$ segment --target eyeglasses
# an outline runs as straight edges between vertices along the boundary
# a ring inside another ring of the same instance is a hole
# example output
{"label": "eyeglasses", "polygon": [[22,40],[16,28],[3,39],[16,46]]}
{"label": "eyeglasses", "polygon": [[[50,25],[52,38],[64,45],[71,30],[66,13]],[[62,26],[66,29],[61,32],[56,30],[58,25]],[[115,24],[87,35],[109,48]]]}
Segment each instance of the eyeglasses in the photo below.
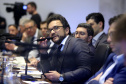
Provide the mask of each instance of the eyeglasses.
{"label": "eyeglasses", "polygon": [[77,35],[78,34],[82,36],[86,34],[83,32],[77,32],[76,30],[75,35]]}
{"label": "eyeglasses", "polygon": [[30,29],[30,30],[35,26],[31,26],[27,28],[24,29],[26,30]]}
{"label": "eyeglasses", "polygon": [[48,29],[49,33],[50,32],[53,30],[54,31],[58,31],[60,27],[64,27],[62,26],[55,26],[51,29]]}

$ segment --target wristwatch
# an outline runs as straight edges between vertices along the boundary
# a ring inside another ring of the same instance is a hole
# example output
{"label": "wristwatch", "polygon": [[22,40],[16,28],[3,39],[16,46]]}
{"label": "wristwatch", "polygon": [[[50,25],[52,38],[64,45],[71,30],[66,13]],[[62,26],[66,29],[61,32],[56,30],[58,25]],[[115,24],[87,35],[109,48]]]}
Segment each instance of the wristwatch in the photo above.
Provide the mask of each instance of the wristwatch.
{"label": "wristwatch", "polygon": [[61,74],[59,78],[60,83],[61,82],[64,81],[63,74]]}

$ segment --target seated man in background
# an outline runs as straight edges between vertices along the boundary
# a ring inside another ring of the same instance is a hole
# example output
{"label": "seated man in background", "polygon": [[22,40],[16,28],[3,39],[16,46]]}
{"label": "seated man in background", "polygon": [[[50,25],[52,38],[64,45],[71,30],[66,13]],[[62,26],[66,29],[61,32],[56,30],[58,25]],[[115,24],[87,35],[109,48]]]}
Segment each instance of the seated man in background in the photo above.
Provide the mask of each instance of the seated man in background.
{"label": "seated man in background", "polygon": [[21,39],[22,38],[22,34],[25,32],[25,28],[24,25],[25,21],[29,20],[30,19],[22,18],[19,20],[19,30],[18,35]]}
{"label": "seated man in background", "polygon": [[94,33],[94,31],[90,25],[85,23],[80,23],[77,27],[75,34],[75,38],[79,38],[82,39],[87,42],[92,53],[94,54],[95,49],[93,45],[92,44],[92,40]]}
{"label": "seated man in background", "polygon": [[[54,38],[51,40],[59,46],[54,52],[51,57],[51,60],[46,50],[41,50],[41,67],[42,71],[47,78],[52,81],[59,82],[67,84],[78,84],[82,83],[86,80],[91,76],[91,57],[90,50],[87,43],[84,40],[75,38],[70,36],[71,34],[70,27],[66,19],[62,16],[58,14],[55,14],[48,18],[47,22],[47,26],[50,32],[50,36]],[[46,46],[47,44],[46,42],[47,40],[40,42],[41,44],[39,45],[43,46]]]}
{"label": "seated man in background", "polygon": [[16,39],[16,41],[20,41],[22,39],[19,37],[18,28],[16,25],[12,24],[8,26],[8,28],[9,34],[13,35],[19,38],[20,39]]}
{"label": "seated man in background", "polygon": [[89,14],[86,18],[87,23],[91,25],[94,31],[94,36],[92,40],[92,44],[96,49],[98,45],[104,43],[106,44],[107,42],[107,35],[105,34],[103,30],[104,30],[104,18],[102,14],[100,13],[93,13]]}
{"label": "seated man in background", "polygon": [[[18,27],[16,25],[12,24],[8,26],[8,30],[10,35],[11,35],[6,37],[7,40],[11,40],[15,42],[19,42],[21,38],[18,38]],[[4,53],[7,53],[7,51],[9,52],[9,49],[8,49],[9,46],[6,46],[6,45],[2,45],[2,49],[1,49]],[[13,53],[11,52],[11,54]],[[17,37],[17,38],[16,37]],[[15,38],[16,38],[16,39]]]}
{"label": "seated man in background", "polygon": [[15,35],[15,37],[18,33],[18,27],[16,25],[12,24],[8,26],[9,35],[10,34]]}
{"label": "seated man in background", "polygon": [[44,21],[40,23],[40,29],[42,32],[43,37],[46,37],[44,38],[48,37],[49,33],[48,35],[47,23],[48,22]]}
{"label": "seated man in background", "polygon": [[112,34],[115,32],[115,28],[116,22],[120,17],[123,17],[120,15],[118,16],[116,16],[112,18],[109,20],[110,26],[108,33],[108,38],[107,40],[110,44],[111,49],[112,47],[112,51],[115,53],[111,53],[108,58],[103,67],[101,68],[103,69],[101,69],[93,76],[84,84],[101,84],[105,83],[106,80],[111,77],[115,77],[119,75],[117,74],[120,74],[120,71],[119,70],[125,67],[121,65],[120,67],[120,63],[124,62],[123,61],[124,54],[123,56],[120,46],[120,44],[116,42],[117,43],[113,42],[113,41],[112,37],[113,38]]}
{"label": "seated man in background", "polygon": [[[42,38],[42,34],[41,31],[37,28],[36,23],[32,20],[27,20],[24,24],[25,27],[25,31],[22,36],[21,42],[32,44],[33,42],[33,44],[37,44],[37,41],[34,41],[40,38],[41,36]],[[20,53],[19,54],[24,56],[24,55],[29,53],[27,51],[26,53],[27,47],[28,46],[23,47],[25,46],[16,46],[15,44],[9,43],[5,43],[5,45],[7,49],[15,51],[16,53]],[[28,57],[31,58],[32,57],[36,57],[38,53],[38,51],[37,50],[33,50],[33,54],[32,51],[30,52]]]}

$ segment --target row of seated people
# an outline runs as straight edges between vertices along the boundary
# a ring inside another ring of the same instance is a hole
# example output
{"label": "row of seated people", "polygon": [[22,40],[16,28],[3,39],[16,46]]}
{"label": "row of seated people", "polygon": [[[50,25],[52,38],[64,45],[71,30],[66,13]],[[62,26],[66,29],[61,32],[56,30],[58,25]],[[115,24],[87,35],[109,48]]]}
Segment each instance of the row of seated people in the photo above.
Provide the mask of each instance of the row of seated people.
{"label": "row of seated people", "polygon": [[[25,29],[25,30],[22,35],[21,42],[31,43],[38,44],[43,47],[48,47],[46,46],[54,47],[54,48],[46,50],[36,50],[37,52],[36,57],[33,51],[36,51],[34,50],[33,50],[28,53],[27,51],[27,54],[31,54],[29,57],[30,63],[31,61],[30,65],[38,66],[36,67],[43,72],[46,77],[47,78],[53,82],[61,82],[67,84],[84,84],[82,83],[93,84],[95,82],[102,84],[108,82],[108,81],[116,84],[121,81],[115,80],[116,74],[120,73],[119,71],[118,69],[123,69],[124,71],[122,72],[126,73],[125,68],[122,63],[123,59],[122,61],[121,58],[125,55],[122,55],[120,46],[117,46],[117,44],[113,43],[112,38],[112,33],[115,31],[113,26],[118,18],[122,17],[121,16],[115,17],[110,19],[109,24],[110,22],[110,27],[108,37],[107,36],[103,31],[104,27],[104,19],[101,13],[92,13],[87,16],[86,21],[87,19],[87,23],[80,23],[77,27],[76,31],[74,35],[71,35],[70,27],[66,19],[62,16],[58,14],[55,14],[48,18],[45,29],[48,28],[48,31],[49,37],[53,37],[53,39],[48,41],[48,40],[43,41],[39,42],[34,41],[41,37],[42,38],[40,39],[45,38],[40,35],[39,37],[39,30],[38,30],[34,21],[30,20],[25,21],[23,25]],[[6,43],[5,44],[6,48],[10,50],[12,50],[17,53],[23,53],[23,55],[27,48],[23,46],[18,46],[14,44]],[[112,50],[115,54],[111,54],[108,56],[109,52],[107,43],[109,43]],[[99,72],[95,74],[95,76],[91,77],[96,71],[97,71]],[[120,65],[118,65],[118,59],[120,59]],[[111,61],[114,61],[110,66],[109,63]],[[44,35],[47,35],[44,33],[42,34],[40,30],[40,34]],[[101,76],[100,72],[104,72]],[[100,74],[100,78],[98,74]]]}

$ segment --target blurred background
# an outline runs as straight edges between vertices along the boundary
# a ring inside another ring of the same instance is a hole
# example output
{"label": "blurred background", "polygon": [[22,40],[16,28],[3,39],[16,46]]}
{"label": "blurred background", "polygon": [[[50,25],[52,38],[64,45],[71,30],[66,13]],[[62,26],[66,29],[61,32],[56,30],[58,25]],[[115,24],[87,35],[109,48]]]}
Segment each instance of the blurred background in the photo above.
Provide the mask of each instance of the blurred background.
{"label": "blurred background", "polygon": [[[71,27],[71,31],[74,32],[75,32],[76,28],[79,23],[86,22],[86,20],[85,19],[88,14],[94,12],[100,12],[104,15],[105,21],[105,27],[104,31],[107,33],[109,25],[108,27],[108,21],[110,17],[123,13],[125,13],[126,11],[126,0],[34,0],[34,1],[37,5],[37,10],[41,17],[42,21],[44,21],[47,17],[50,12],[52,12],[60,14],[64,16],[68,21]],[[16,4],[14,3],[16,2],[20,2],[24,3],[25,6],[28,2],[32,1],[30,0],[0,0],[0,16],[4,17],[6,19],[7,25],[8,26],[10,24],[14,24],[13,12],[8,13],[6,10],[6,7],[12,7],[13,9],[13,6],[9,5],[4,5],[4,3]],[[23,16],[24,17],[29,18],[31,17],[27,12],[27,15]]]}

